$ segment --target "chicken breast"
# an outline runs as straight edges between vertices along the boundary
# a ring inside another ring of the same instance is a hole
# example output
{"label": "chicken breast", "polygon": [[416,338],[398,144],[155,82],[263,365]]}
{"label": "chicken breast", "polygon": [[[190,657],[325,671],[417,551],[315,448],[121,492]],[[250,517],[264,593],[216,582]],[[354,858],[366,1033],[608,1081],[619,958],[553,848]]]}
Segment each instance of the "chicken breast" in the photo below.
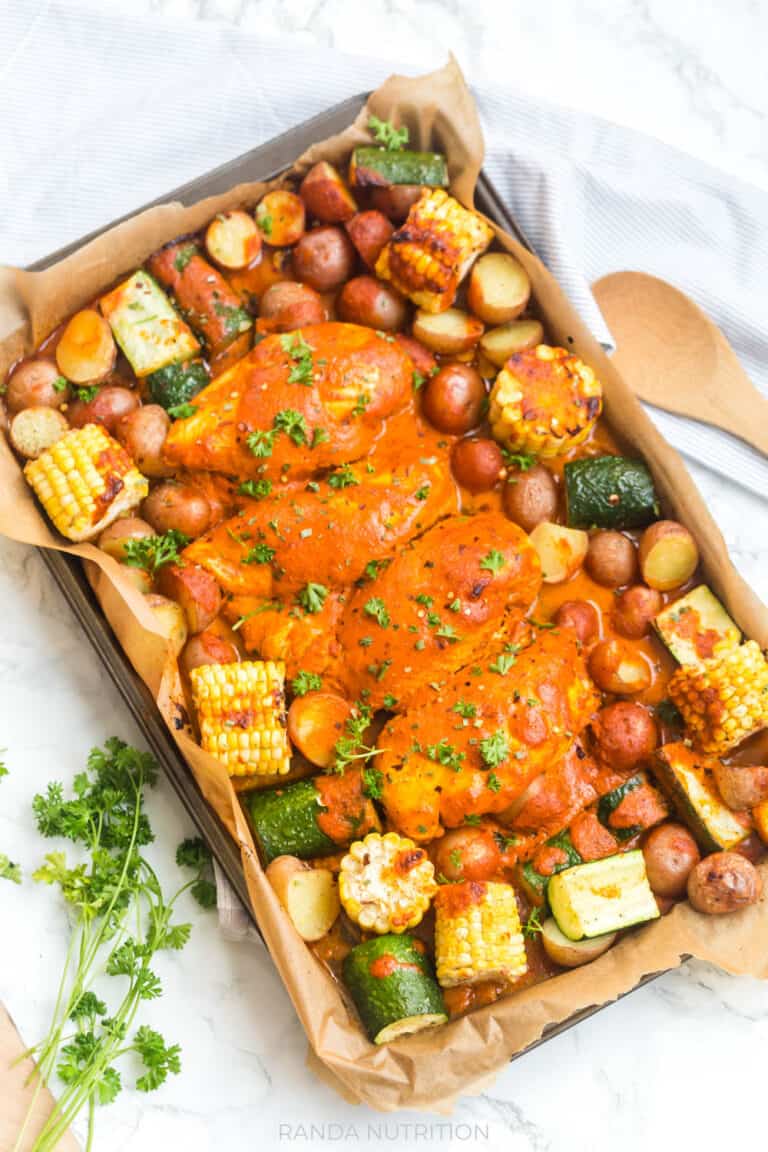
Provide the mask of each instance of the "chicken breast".
{"label": "chicken breast", "polygon": [[452,671],[473,663],[497,634],[503,635],[527,612],[539,590],[541,582],[539,558],[522,529],[493,511],[471,517],[455,516],[441,522],[404,548],[378,576],[355,591],[344,612],[339,639],[345,651],[345,677],[349,694],[356,698],[364,693],[370,706],[403,710],[412,701],[434,691]]}
{"label": "chicken breast", "polygon": [[[518,651],[500,643],[478,655],[476,666],[451,674],[439,690],[423,687],[423,698],[406,713],[387,722],[379,737],[376,765],[382,774],[382,801],[390,821],[398,831],[423,843],[473,817],[506,813],[540,773],[562,762],[599,703],[575,635],[566,629],[538,633],[534,642]],[[581,786],[567,787],[564,808],[580,804]],[[545,808],[536,819],[557,822]]]}
{"label": "chicken breast", "polygon": [[294,333],[269,336],[195,397],[196,412],[186,419],[174,421],[164,448],[168,462],[188,468],[275,481],[307,477],[314,472],[361,458],[369,451],[383,420],[405,405],[412,392],[413,363],[400,345],[363,326],[325,322]]}
{"label": "chicken breast", "polygon": [[236,626],[246,651],[251,655],[263,660],[284,661],[286,668],[286,680],[291,681],[301,670],[322,675],[324,688],[339,688],[341,683],[341,649],[337,638],[338,626],[343,606],[342,594],[335,592],[325,597],[321,603],[310,601],[314,611],[302,610],[277,602],[249,597],[234,597],[226,603],[223,611],[226,619]]}

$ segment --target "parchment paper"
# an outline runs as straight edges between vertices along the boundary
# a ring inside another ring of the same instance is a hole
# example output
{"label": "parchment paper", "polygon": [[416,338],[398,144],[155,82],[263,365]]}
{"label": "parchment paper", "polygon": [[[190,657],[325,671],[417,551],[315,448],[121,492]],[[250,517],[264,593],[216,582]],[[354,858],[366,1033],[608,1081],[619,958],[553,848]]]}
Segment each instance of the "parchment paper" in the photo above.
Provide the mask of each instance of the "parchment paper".
{"label": "parchment paper", "polygon": [[[337,985],[295,933],[263,874],[243,812],[222,766],[174,728],[181,692],[177,666],[139,593],[122,578],[116,562],[87,544],[66,549],[90,562],[89,573],[102,608],[137,670],[153,692],[171,732],[208,800],[239,844],[253,907],[267,944],[306,1031],[316,1062],[344,1095],[385,1111],[406,1107],[444,1111],[458,1094],[478,1092],[509,1058],[538,1038],[546,1027],[586,1007],[606,1003],[635,986],[643,975],[677,966],[688,953],[733,972],[768,978],[768,894],[758,905],[732,916],[707,919],[683,903],[661,920],[628,935],[598,961],[525,990],[439,1028],[378,1048],[370,1044],[348,1009]],[[605,388],[607,418],[626,449],[644,457],[650,466],[666,513],[688,524],[698,539],[705,576],[746,634],[768,647],[768,613],[731,565],[720,534],[677,454],[665,443],[542,264],[497,228],[499,242],[522,261],[531,276],[535,296],[553,341],[572,348],[594,367]],[[35,273],[6,270],[0,279],[0,375],[65,317],[141,263],[158,246],[205,223],[216,212],[258,199],[266,185],[247,184],[187,208],[172,203],[130,218],[46,271]],[[295,165],[299,175],[318,159],[340,161],[354,144],[368,138],[362,131],[370,113],[407,123],[414,146],[446,151],[454,195],[470,206],[484,151],[475,105],[453,59],[442,70],[420,78],[391,77],[374,95],[354,124],[338,136],[314,145]],[[0,446],[0,531],[14,539],[44,547],[61,547],[39,512],[12,453],[3,442]]]}

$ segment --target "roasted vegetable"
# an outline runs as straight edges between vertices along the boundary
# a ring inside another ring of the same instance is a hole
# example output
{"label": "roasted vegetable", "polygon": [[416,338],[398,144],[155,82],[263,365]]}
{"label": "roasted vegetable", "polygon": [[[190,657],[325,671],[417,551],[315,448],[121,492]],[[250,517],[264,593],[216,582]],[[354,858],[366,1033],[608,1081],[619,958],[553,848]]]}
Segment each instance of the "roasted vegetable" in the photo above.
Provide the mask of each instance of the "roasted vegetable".
{"label": "roasted vegetable", "polygon": [[193,357],[199,350],[198,343],[189,327],[177,314],[164,292],[147,272],[139,270],[100,300],[100,308],[110,325],[115,338],[137,377],[148,376],[169,364]]}
{"label": "roasted vegetable", "polygon": [[[582,857],[573,844],[569,831],[565,830],[549,838],[543,847],[532,861],[526,861],[519,870],[519,878],[526,895],[533,904],[542,906],[546,901],[546,893],[551,876],[582,862]],[[540,870],[546,866],[546,871]]]}
{"label": "roasted vegetable", "polygon": [[35,459],[50,448],[68,432],[69,426],[63,413],[54,408],[42,406],[28,408],[17,413],[12,420],[9,431],[12,445],[17,452],[27,459]]}
{"label": "roasted vegetable", "polygon": [[549,918],[543,924],[541,930],[541,940],[547,956],[555,963],[568,968],[576,967],[589,963],[605,953],[615,942],[617,933],[613,932],[590,939],[571,940],[561,932],[554,918]]}
{"label": "roasted vegetable", "polygon": [[655,616],[654,626],[661,639],[678,662],[683,665],[699,666],[705,660],[717,657],[739,645],[741,640],[741,632],[720,603],[706,585],[699,585],[684,596],[675,601]]}
{"label": "roasted vegetable", "polygon": [[512,256],[506,253],[492,252],[481,257],[473,266],[468,286],[468,304],[471,310],[486,323],[500,325],[512,321],[523,312],[529,300],[531,289],[530,280],[523,266]]}
{"label": "roasted vegetable", "polygon": [[339,878],[339,892],[342,905],[348,916],[364,930],[378,933],[401,932],[418,924],[422,919],[437,889],[433,866],[424,849],[416,846],[413,841],[391,831],[383,835],[372,833],[353,843],[341,862]]}
{"label": "roasted vegetable", "polygon": [[[164,287],[171,291],[193,330],[214,356],[252,329],[252,316],[242,307],[240,298],[218,270],[203,257],[195,244],[189,241],[180,241],[167,246],[150,257],[148,265],[150,271]],[[197,351],[196,347],[173,356],[172,360],[186,360]],[[164,364],[158,364],[148,371],[153,371]]]}
{"label": "roasted vegetable", "polygon": [[668,520],[659,520],[646,529],[640,541],[639,558],[643,579],[650,588],[662,591],[669,591],[680,587],[690,580],[698,566],[699,554],[697,545],[691,533],[682,524]]}
{"label": "roasted vegetable", "polygon": [[411,209],[404,225],[394,233],[380,254],[376,263],[376,272],[379,277],[389,281],[420,308],[430,313],[442,312],[453,304],[458,286],[476,257],[487,248],[494,236],[490,228],[476,213],[464,208],[442,189],[426,190]]}
{"label": "roasted vegetable", "polygon": [[340,904],[337,884],[330,869],[313,868],[293,856],[280,856],[271,862],[266,870],[266,875],[296,930],[305,941],[312,942],[322,939],[332,927],[340,912]]}
{"label": "roasted vegetable", "polygon": [[104,380],[113,369],[116,357],[116,348],[110,327],[102,315],[93,309],[84,309],[73,316],[67,323],[56,347],[56,362],[65,379],[77,384],[91,384]]}
{"label": "roasted vegetable", "polygon": [[643,831],[663,821],[668,815],[668,808],[662,798],[649,782],[642,772],[630,777],[617,786],[601,796],[597,808],[598,819],[612,834],[619,842],[631,839]]}
{"label": "roasted vegetable", "polygon": [[224,764],[231,776],[239,778],[288,773],[290,766],[290,749],[287,736],[284,700],[284,671],[282,665],[271,662],[245,661],[226,665],[217,664],[193,668],[190,673],[193,700],[200,730],[201,746]]}
{"label": "roasted vegetable", "polygon": [[520,319],[486,330],[480,341],[480,350],[492,365],[501,369],[513,355],[522,351],[532,349],[544,342],[544,330],[540,321],[533,319]]}
{"label": "roasted vegetable", "polygon": [[542,579],[546,584],[556,584],[568,580],[579,571],[587,554],[589,543],[587,532],[546,521],[537,524],[530,532],[530,540],[537,552],[541,563]]}
{"label": "roasted vegetable", "polygon": [[640,849],[601,860],[579,865],[556,874],[549,882],[548,897],[553,916],[562,933],[571,941],[602,936],[659,917],[660,913],[647,879],[643,855]]}
{"label": "roasted vegetable", "polygon": [[449,182],[446,158],[440,153],[405,150],[390,150],[373,146],[360,146],[353,151],[350,163],[349,180],[354,189],[363,189],[385,187],[392,185],[424,185],[433,188],[446,188]]}
{"label": "roasted vegetable", "polygon": [[689,901],[696,910],[707,915],[721,915],[734,912],[757,902],[761,895],[763,886],[761,877],[754,865],[743,856],[733,852],[717,852],[700,861],[693,869],[688,877],[687,890]]}
{"label": "roasted vegetable", "polygon": [[136,468],[125,450],[98,425],[89,425],[82,429],[71,430],[24,468],[25,477],[57,530],[68,539],[78,542],[93,539],[119,516],[134,509],[148,493],[148,483]]}
{"label": "roasted vegetable", "polygon": [[217,214],[208,226],[205,236],[206,247],[210,256],[220,266],[229,270],[243,269],[258,256],[262,246],[262,238],[254,220],[249,214],[241,210],[235,210]]}
{"label": "roasted vegetable", "polygon": [[644,462],[619,456],[610,455],[586,457],[566,462],[564,469],[567,521],[570,526],[584,528],[592,527],[622,529],[644,526],[659,515],[658,500],[650,473]]}
{"label": "roasted vegetable", "polygon": [[441,885],[435,898],[436,919],[435,926],[435,947],[438,982],[444,988],[501,978],[511,982],[519,979],[527,970],[527,960],[514,889],[511,885],[497,882],[468,881],[464,883]]}
{"label": "roasted vegetable", "polygon": [[202,361],[189,361],[185,363],[173,363],[153,373],[147,378],[150,398],[168,411],[183,409],[209,382],[208,371]]}
{"label": "roasted vegetable", "polygon": [[697,753],[682,741],[665,745],[658,750],[654,764],[655,773],[667,791],[680,817],[689,828],[703,852],[732,848],[747,837],[749,828],[739,821],[721,800],[717,792],[711,761]]}
{"label": "roasted vegetable", "polygon": [[531,453],[544,457],[554,457],[565,453],[586,439],[602,411],[602,389],[592,370],[582,360],[563,349],[541,344],[534,348],[513,354],[497,377],[490,395],[489,419],[494,436],[514,452]]}
{"label": "roasted vegetable", "polygon": [[383,935],[356,946],[344,960],[343,979],[350,992],[370,1039],[378,1045],[444,1022],[448,1019],[442,997],[422,944],[408,935]]}
{"label": "roasted vegetable", "polygon": [[693,741],[705,752],[719,755],[727,752],[747,737],[768,726],[768,663],[756,641],[749,641],[742,645],[725,651],[721,655],[703,660],[699,666],[683,666],[676,671],[669,683],[669,696],[680,712]]}

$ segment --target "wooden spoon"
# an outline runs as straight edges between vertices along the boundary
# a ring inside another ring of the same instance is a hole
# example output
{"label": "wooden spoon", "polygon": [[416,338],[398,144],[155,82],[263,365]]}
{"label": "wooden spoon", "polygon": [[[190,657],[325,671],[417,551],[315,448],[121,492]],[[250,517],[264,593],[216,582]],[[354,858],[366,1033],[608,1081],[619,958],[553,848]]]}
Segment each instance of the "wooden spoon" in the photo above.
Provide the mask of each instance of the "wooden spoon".
{"label": "wooden spoon", "polygon": [[638,397],[664,410],[695,419],[728,431],[768,455],[768,401],[752,384],[723,333],[685,294],[662,280],[640,272],[627,271],[610,274],[593,284],[593,293],[618,346],[612,360]]}

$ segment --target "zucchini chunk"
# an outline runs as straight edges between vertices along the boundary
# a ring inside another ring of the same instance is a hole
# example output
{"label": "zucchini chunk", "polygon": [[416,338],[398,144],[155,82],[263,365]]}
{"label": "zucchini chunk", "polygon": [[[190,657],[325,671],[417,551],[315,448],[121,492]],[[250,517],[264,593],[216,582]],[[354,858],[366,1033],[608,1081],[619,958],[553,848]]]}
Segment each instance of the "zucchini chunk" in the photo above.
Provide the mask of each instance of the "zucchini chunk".
{"label": "zucchini chunk", "polygon": [[710,761],[681,741],[665,745],[656,752],[655,771],[683,822],[688,826],[699,846],[705,854],[720,850],[729,850],[746,838],[749,831],[719,798]]}
{"label": "zucchini chunk", "polygon": [[343,977],[370,1039],[376,1044],[381,1044],[447,1021],[447,1015],[440,990],[422,946],[412,936],[391,934],[377,937],[354,947],[344,960]]}
{"label": "zucchini chunk", "polygon": [[583,458],[567,462],[564,467],[564,475],[568,526],[573,527],[623,529],[644,526],[659,517],[660,508],[652,477],[646,465],[641,461],[618,456],[609,455]]}
{"label": "zucchini chunk", "polygon": [[709,588],[705,585],[700,585],[669,605],[655,617],[653,624],[660,638],[678,662],[683,665],[700,665],[703,660],[719,655],[724,651],[738,646],[741,640],[741,632]]}
{"label": "zucchini chunk", "polygon": [[148,376],[147,381],[151,400],[169,411],[188,403],[209,383],[209,375],[204,363],[199,360],[171,364]]}
{"label": "zucchini chunk", "polygon": [[612,933],[659,917],[660,913],[648,882],[642,850],[635,850],[570,868],[553,876],[549,883],[548,894],[551,911],[559,929],[569,940],[576,941]]}
{"label": "zucchini chunk", "polygon": [[424,185],[432,187],[448,187],[449,180],[446,159],[439,153],[404,150],[388,150],[373,146],[362,146],[355,149],[352,154],[349,173],[351,185],[356,188],[384,187],[390,185]]}
{"label": "zucchini chunk", "polygon": [[108,321],[116,341],[128,360],[136,376],[143,378],[176,361],[189,359],[199,352],[199,344],[189,327],[176,312],[168,298],[153,278],[146,271],[140,270],[99,300],[102,313]]}

